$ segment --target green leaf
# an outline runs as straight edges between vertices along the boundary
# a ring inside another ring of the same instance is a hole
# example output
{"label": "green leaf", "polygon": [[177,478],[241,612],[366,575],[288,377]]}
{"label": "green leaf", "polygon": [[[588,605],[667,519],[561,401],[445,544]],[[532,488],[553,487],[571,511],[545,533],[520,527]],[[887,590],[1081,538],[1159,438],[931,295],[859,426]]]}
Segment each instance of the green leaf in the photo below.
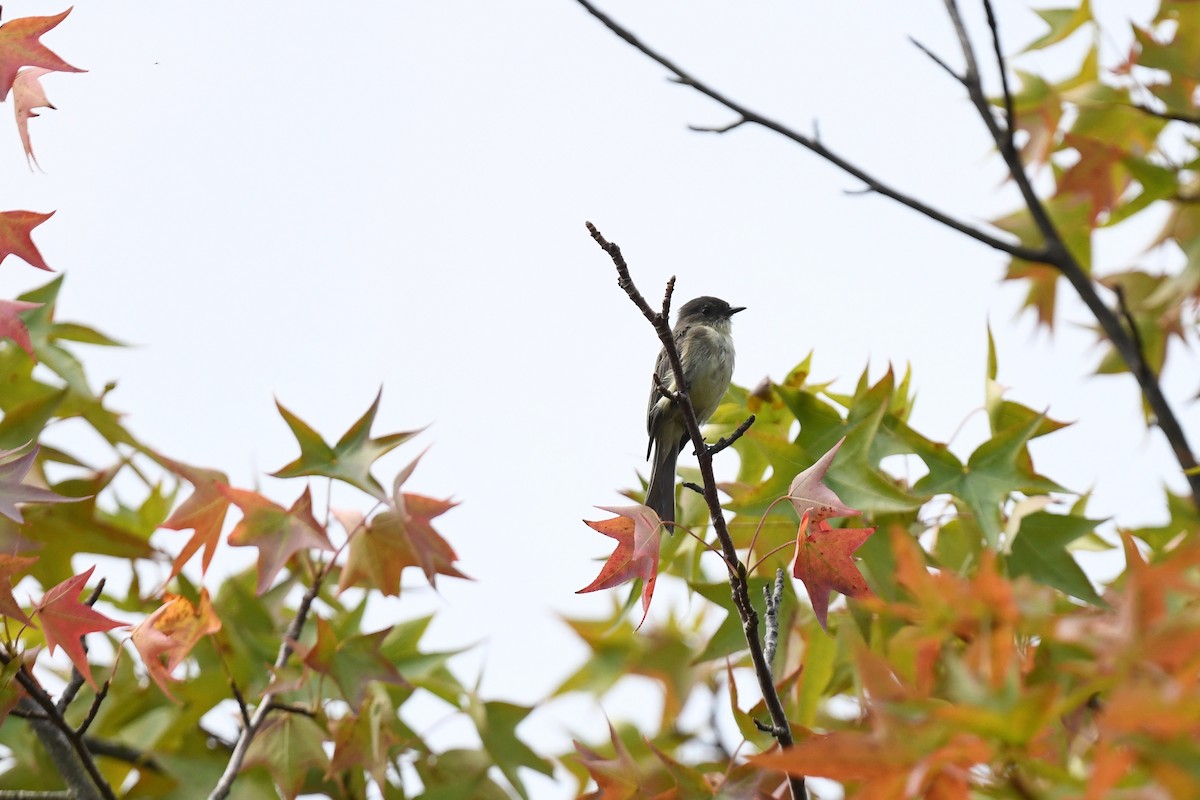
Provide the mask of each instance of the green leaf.
{"label": "green leaf", "polygon": [[1091,21],[1090,0],[1083,0],[1077,8],[1033,9],[1036,14],[1049,26],[1050,30],[1025,48],[1025,52],[1041,49],[1057,43],[1064,40],[1086,23]]}
{"label": "green leaf", "polygon": [[1014,539],[1007,561],[1012,577],[1027,575],[1039,583],[1058,589],[1074,597],[1099,606],[1107,605],[1096,592],[1086,575],[1067,549],[1070,544],[1091,532],[1101,521],[1078,516],[1035,512],[1022,518],[1018,532]]}
{"label": "green leaf", "polygon": [[276,784],[288,800],[294,800],[304,786],[310,769],[326,769],[330,763],[322,745],[326,737],[325,733],[312,718],[301,714],[285,713],[275,713],[251,742],[245,757],[245,767],[264,766],[270,773]]}
{"label": "green leaf", "polygon": [[319,475],[340,480],[381,500],[387,500],[387,493],[370,472],[375,461],[422,430],[390,434],[374,439],[370,437],[370,429],[381,401],[381,388],[373,403],[360,419],[345,433],[335,446],[330,446],[306,423],[277,402],[277,407],[298,441],[301,451],[300,457],[273,473],[274,477],[286,478]]}
{"label": "green leaf", "polygon": [[532,709],[511,703],[495,701],[483,702],[477,700],[472,703],[471,712],[484,748],[512,786],[523,799],[529,796],[519,776],[519,768],[527,768],[548,776],[553,775],[553,765],[547,760],[539,756],[518,738],[516,730]]}
{"label": "green leaf", "polygon": [[814,723],[826,690],[833,676],[838,647],[836,639],[826,634],[814,620],[806,628],[803,668],[799,680],[798,705],[796,714],[792,722],[807,727],[812,727]]}

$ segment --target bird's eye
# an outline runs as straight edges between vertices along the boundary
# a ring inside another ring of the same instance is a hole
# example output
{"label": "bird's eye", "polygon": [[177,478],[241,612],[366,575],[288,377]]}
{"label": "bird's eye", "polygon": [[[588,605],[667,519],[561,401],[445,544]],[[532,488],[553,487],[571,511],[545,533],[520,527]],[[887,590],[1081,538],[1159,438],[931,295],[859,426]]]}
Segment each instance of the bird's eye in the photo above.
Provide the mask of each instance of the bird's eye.
{"label": "bird's eye", "polygon": [[705,305],[702,309],[702,314],[707,315],[711,314],[711,308],[709,305]]}

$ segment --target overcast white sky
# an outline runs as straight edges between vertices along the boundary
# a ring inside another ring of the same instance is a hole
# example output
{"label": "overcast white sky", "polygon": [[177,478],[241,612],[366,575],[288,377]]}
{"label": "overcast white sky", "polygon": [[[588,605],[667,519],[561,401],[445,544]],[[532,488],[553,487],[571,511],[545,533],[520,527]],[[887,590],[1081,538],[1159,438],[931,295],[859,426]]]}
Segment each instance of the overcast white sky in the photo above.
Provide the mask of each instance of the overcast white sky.
{"label": "overcast white sky", "polygon": [[[420,441],[434,445],[408,485],[414,491],[463,501],[440,524],[475,583],[444,581],[441,598],[417,590],[380,609],[378,626],[436,608],[431,646],[479,646],[458,664],[469,681],[483,666],[485,694],[534,703],[577,666],[584,653],[557,617],[604,614],[611,597],[573,594],[593,578],[610,543],[581,524],[643,470],[645,393],[657,345],[649,328],[616,286],[611,264],[582,227],[587,218],[623,247],[639,286],[652,297],[674,273],[680,299],[711,293],[750,309],[736,319],[739,384],[780,377],[812,348],[816,377],[850,386],[867,363],[876,377],[892,362],[915,368],[917,428],[947,438],[983,399],[985,325],[991,319],[1010,396],[1078,424],[1033,446],[1037,467],[1070,488],[1095,491],[1091,512],[1130,526],[1162,518],[1161,482],[1182,486],[1164,441],[1142,427],[1132,379],[1088,377],[1096,357],[1084,312],[1068,301],[1053,340],[1015,316],[1024,288],[999,286],[1003,258],[879,197],[846,195],[858,184],[776,135],[746,127],[723,137],[687,132],[685,125],[728,123],[730,114],[665,78],[664,71],[617,40],[571,0],[416,3],[212,2],[200,6],[133,1],[80,5],[44,42],[87,74],[52,74],[42,81],[57,108],[30,123],[43,174],[28,171],[12,124],[0,124],[1,207],[58,212],[34,234],[48,263],[67,274],[59,312],[139,347],[84,353],[96,384],[118,380],[112,400],[141,437],[183,461],[226,469],[234,481],[290,503],[303,485],[262,477],[295,457],[295,442],[274,408],[273,397],[335,440],[384,386],[376,433],[433,424]],[[911,34],[957,64],[955,41],[939,2],[749,2],[612,0],[603,6],[647,41],[731,96],[805,131],[818,119],[824,143],[899,186],[969,221],[996,217],[1017,203],[961,90],[906,41]],[[604,730],[599,705],[577,700],[541,710],[527,728],[546,751]],[[1172,254],[1141,254],[1153,225],[1103,238],[1096,251],[1099,268],[1172,266]],[[1193,353],[1178,352],[1167,384],[1195,441],[1200,438]],[[1001,21],[1010,53],[1041,30],[1034,14],[1004,2]],[[1144,20],[1153,3],[1096,0],[1117,36],[1104,42],[1110,64],[1127,14]],[[9,297],[50,277],[10,258],[0,269],[0,296]],[[654,703],[635,691],[604,703],[613,717],[654,719]],[[61,12],[61,2],[8,2],[4,18]],[[418,451],[412,444],[382,462],[383,481]],[[566,797],[569,789],[530,776],[539,798]],[[966,454],[983,433],[977,416],[956,442]],[[223,548],[217,563],[241,565],[250,553]],[[437,736],[463,735],[449,724]]]}

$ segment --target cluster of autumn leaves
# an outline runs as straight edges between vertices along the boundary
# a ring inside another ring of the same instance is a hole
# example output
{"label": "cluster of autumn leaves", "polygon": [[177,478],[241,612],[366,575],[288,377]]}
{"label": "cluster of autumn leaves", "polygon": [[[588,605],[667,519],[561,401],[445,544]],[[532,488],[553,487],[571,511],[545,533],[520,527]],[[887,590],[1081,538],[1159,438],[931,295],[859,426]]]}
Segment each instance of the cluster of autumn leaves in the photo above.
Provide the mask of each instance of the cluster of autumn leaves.
{"label": "cluster of autumn leaves", "polygon": [[[822,629],[826,628],[830,591],[836,591],[848,597],[861,597],[871,594],[866,582],[851,557],[876,528],[832,528],[826,520],[833,517],[859,516],[860,512],[845,505],[822,481],[843,442],[843,438],[808,468],[796,475],[783,499],[789,501],[800,518],[795,544],[792,575],[806,585],[814,613]],[[609,589],[635,579],[642,580],[643,623],[648,612],[658,576],[661,535],[665,527],[653,509],[641,504],[630,507],[599,507],[619,516],[605,521],[585,521],[588,526],[618,542],[617,548],[606,561],[597,578],[579,593]],[[724,560],[720,547],[707,543],[697,535],[698,541]],[[748,557],[753,554],[757,531],[748,548]],[[737,565],[726,564],[732,572]],[[746,570],[752,574],[757,564]]]}

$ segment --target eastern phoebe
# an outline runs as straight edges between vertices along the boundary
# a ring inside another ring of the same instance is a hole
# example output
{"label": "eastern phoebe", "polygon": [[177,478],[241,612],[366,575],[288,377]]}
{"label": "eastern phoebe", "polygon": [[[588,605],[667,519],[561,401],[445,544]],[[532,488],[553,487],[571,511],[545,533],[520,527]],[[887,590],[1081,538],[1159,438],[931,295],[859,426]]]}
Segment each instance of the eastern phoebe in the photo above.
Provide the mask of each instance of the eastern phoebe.
{"label": "eastern phoebe", "polygon": [[[729,385],[734,365],[735,352],[730,332],[732,315],[743,310],[715,297],[703,296],[690,301],[680,308],[673,331],[675,344],[679,352],[687,389],[698,423],[703,425],[717,408]],[[645,504],[654,510],[662,521],[675,521],[675,472],[677,456],[689,438],[682,414],[674,402],[663,394],[652,380],[647,413],[649,440],[647,459],[654,452]],[[674,391],[678,388],[665,348],[657,355],[655,374],[663,385]]]}

